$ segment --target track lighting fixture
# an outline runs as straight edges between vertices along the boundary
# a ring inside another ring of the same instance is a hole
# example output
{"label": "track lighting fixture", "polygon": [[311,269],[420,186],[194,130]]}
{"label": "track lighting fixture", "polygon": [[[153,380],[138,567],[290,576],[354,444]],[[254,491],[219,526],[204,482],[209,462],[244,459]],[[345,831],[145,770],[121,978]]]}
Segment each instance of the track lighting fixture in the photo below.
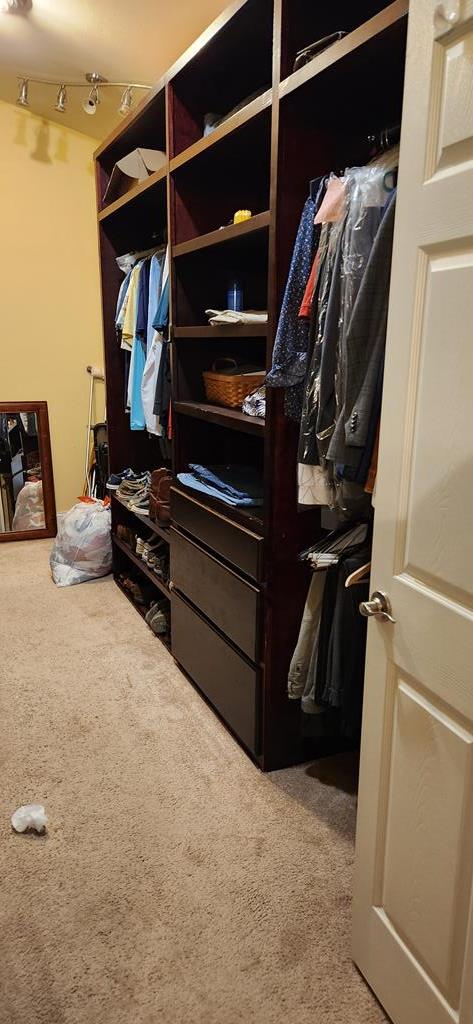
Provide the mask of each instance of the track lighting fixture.
{"label": "track lighting fixture", "polygon": [[90,91],[89,95],[82,105],[84,112],[89,115],[95,115],[100,100],[99,95],[98,88],[95,84]]}
{"label": "track lighting fixture", "polygon": [[[138,83],[116,82],[110,82],[98,72],[90,72],[85,75],[85,83],[74,81],[65,82],[25,77],[18,78],[18,93],[17,102],[20,106],[29,107],[28,90],[30,83],[44,87],[53,87],[57,90],[54,108],[57,112],[65,113],[68,100],[68,89],[84,89],[87,85],[91,86],[88,96],[82,103],[82,109],[88,115],[92,116],[96,114],[100,99],[100,90],[106,88],[120,88],[124,90],[121,95],[118,111],[123,117],[129,113],[133,105],[133,89],[149,91],[151,86]],[[31,6],[31,0],[25,0],[25,4]],[[0,12],[3,8],[2,4],[4,0],[0,0]],[[23,10],[23,0],[18,1]],[[15,4],[17,0],[11,0]],[[10,0],[5,0],[8,4]]]}
{"label": "track lighting fixture", "polygon": [[31,9],[32,4],[31,0],[1,0],[0,5],[0,13],[22,13]]}
{"label": "track lighting fixture", "polygon": [[130,111],[132,107],[132,87],[128,86],[123,93],[121,99],[120,104],[118,110],[121,115],[126,116]]}
{"label": "track lighting fixture", "polygon": [[55,110],[62,113],[66,111],[67,93],[66,87],[63,83],[59,88],[56,101]]}
{"label": "track lighting fixture", "polygon": [[28,79],[21,79],[19,88],[19,92],[17,100],[17,104],[24,107],[29,107],[28,96]]}

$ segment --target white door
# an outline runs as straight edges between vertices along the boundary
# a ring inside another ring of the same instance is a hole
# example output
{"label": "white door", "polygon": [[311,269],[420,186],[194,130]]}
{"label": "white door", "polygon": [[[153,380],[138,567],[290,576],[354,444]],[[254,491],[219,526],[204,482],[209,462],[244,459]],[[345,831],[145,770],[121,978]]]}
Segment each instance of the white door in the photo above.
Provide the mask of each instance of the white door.
{"label": "white door", "polygon": [[372,618],[369,624],[358,819],[353,942],[354,959],[395,1024],[473,1024],[473,930],[472,897],[473,837],[473,0],[411,0],[408,51],[376,509],[372,578],[373,589],[388,593],[396,624]]}

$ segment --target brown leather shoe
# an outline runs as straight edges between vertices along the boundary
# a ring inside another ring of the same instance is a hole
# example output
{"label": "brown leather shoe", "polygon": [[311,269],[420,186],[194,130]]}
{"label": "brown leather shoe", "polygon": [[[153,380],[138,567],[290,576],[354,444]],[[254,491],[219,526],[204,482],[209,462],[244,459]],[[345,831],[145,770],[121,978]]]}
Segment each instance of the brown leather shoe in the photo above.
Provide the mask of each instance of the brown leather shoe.
{"label": "brown leather shoe", "polygon": [[161,467],[151,473],[149,508],[149,515],[152,520],[167,523],[170,521],[170,489],[173,478],[172,474],[166,467]]}

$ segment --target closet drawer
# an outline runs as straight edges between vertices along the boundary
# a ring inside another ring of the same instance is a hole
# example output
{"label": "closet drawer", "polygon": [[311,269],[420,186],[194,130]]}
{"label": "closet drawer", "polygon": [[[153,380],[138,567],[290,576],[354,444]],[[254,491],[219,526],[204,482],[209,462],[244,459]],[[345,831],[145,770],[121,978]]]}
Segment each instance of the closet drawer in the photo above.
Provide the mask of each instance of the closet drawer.
{"label": "closet drawer", "polygon": [[262,579],[262,567],[263,539],[256,534],[233,523],[223,515],[209,509],[196,500],[172,487],[171,496],[171,514],[173,522],[228,561],[242,572],[255,580]]}
{"label": "closet drawer", "polygon": [[171,532],[171,578],[173,587],[178,589],[238,647],[253,661],[258,661],[258,635],[260,594],[258,590],[182,534],[173,526]]}
{"label": "closet drawer", "polygon": [[172,598],[172,648],[174,657],[245,745],[254,753],[258,753],[259,672],[251,666],[207,623],[180,597],[173,591]]}

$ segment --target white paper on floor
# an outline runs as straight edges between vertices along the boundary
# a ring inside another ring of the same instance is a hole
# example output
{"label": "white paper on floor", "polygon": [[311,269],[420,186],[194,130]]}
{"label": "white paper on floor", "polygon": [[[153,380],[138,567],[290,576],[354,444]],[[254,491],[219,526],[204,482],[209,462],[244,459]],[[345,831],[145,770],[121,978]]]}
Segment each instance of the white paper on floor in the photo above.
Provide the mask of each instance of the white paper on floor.
{"label": "white paper on floor", "polygon": [[30,804],[19,807],[13,814],[11,818],[11,823],[14,830],[19,833],[23,833],[29,829],[34,830],[40,834],[46,831],[47,818],[44,806],[39,804]]}

